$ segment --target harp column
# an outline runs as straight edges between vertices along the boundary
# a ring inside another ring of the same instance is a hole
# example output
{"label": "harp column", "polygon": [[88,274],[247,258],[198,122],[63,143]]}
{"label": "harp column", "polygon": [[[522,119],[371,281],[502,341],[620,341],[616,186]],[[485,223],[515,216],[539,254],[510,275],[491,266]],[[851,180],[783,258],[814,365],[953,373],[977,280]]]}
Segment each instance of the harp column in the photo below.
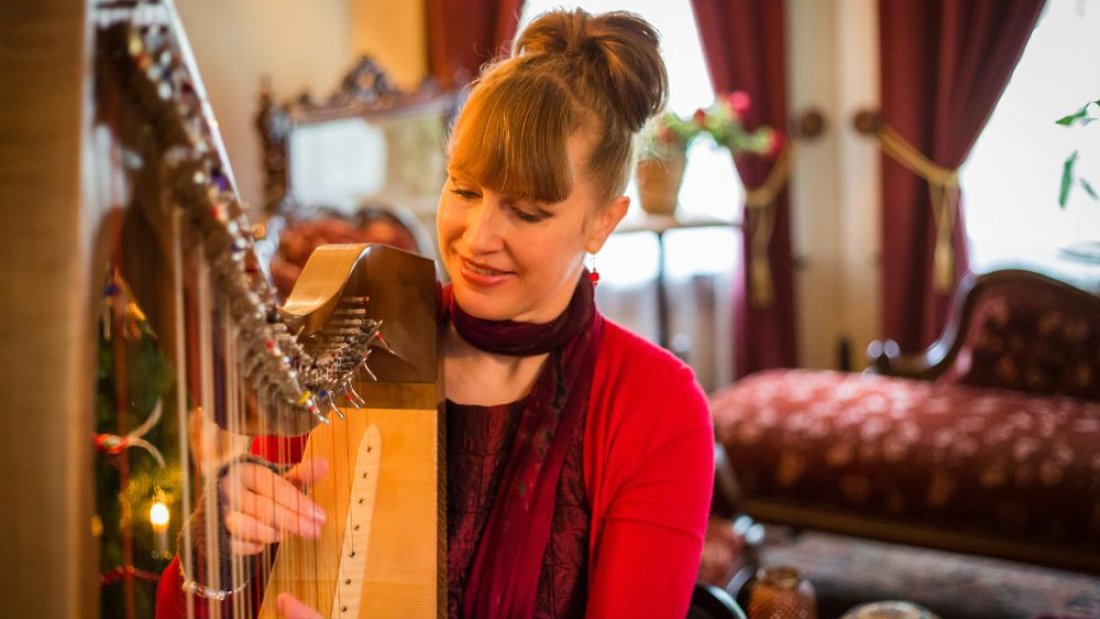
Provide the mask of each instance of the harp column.
{"label": "harp column", "polygon": [[91,529],[91,450],[94,366],[95,276],[100,269],[96,245],[101,209],[90,202],[82,167],[91,113],[91,74],[88,33],[90,6],[86,0],[37,0],[0,4],[0,188],[0,366],[0,537],[0,615],[45,618],[94,617],[98,610],[95,549]]}

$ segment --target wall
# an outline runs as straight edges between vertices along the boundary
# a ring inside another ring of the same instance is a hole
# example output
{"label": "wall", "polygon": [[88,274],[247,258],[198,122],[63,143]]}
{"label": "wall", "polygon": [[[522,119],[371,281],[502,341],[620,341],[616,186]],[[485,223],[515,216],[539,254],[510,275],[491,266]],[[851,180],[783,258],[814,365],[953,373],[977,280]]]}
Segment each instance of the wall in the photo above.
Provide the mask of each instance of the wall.
{"label": "wall", "polygon": [[376,58],[401,88],[409,90],[414,89],[426,77],[428,65],[425,2],[386,2],[382,0],[349,0],[351,21],[351,46],[354,56],[369,54]]}
{"label": "wall", "polygon": [[427,74],[426,20],[422,3],[369,0],[182,0],[176,4],[188,34],[235,173],[242,198],[257,214],[263,197],[260,143],[254,124],[261,81],[267,78],[276,101],[287,100],[305,91],[322,98],[332,92],[360,54],[371,53],[403,89],[415,88]]}
{"label": "wall", "polygon": [[306,90],[321,97],[335,89],[353,59],[350,49],[349,0],[182,0],[175,4],[188,35],[235,173],[242,198],[257,213],[263,198],[260,142],[254,123],[262,80],[267,77],[276,100],[284,100]]}

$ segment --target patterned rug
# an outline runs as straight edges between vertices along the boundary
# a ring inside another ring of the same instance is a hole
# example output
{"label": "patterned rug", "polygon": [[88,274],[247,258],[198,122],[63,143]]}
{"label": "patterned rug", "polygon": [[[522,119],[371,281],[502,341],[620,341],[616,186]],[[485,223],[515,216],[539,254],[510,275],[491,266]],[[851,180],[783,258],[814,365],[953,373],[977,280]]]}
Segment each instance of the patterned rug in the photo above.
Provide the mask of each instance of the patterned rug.
{"label": "patterned rug", "polygon": [[816,532],[805,532],[796,536],[779,527],[769,526],[762,561],[764,565],[788,564],[798,567],[813,582],[819,602],[819,619],[836,619],[846,610],[860,603],[877,600],[904,599],[926,607],[944,619],[1035,619],[1045,616],[1051,619],[1100,619],[1100,578],[1004,561],[868,541]]}

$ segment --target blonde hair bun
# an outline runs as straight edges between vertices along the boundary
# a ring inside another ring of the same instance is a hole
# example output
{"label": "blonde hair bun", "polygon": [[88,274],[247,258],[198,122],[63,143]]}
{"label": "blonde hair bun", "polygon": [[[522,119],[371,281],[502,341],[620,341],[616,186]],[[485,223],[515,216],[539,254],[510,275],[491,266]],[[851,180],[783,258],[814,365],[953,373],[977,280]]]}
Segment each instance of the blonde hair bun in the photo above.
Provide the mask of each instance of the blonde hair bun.
{"label": "blonde hair bun", "polygon": [[573,90],[607,121],[618,121],[631,133],[638,131],[650,117],[663,109],[667,99],[667,73],[659,51],[660,37],[655,28],[639,16],[625,11],[610,12],[593,16],[582,9],[544,14],[532,21],[515,42],[513,56],[528,62],[560,62],[566,64],[561,74],[572,82]]}
{"label": "blonde hair bun", "polygon": [[501,193],[554,203],[570,194],[575,180],[566,146],[569,137],[580,131],[592,145],[582,172],[598,187],[600,205],[624,192],[632,167],[634,135],[652,115],[663,109],[667,96],[667,74],[659,52],[659,34],[643,18],[622,11],[593,16],[581,10],[549,12],[534,20],[518,38],[512,56],[486,66],[473,88],[451,134],[450,167]]}

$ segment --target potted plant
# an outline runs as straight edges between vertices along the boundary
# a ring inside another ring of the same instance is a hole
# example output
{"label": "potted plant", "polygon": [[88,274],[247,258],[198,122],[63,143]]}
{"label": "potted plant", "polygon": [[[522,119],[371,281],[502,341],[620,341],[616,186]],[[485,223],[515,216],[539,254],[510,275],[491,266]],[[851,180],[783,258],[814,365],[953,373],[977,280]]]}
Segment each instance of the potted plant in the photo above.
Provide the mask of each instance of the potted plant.
{"label": "potted plant", "polygon": [[781,133],[763,125],[751,132],[744,129],[743,120],[749,109],[751,99],[743,90],[717,96],[715,103],[706,109],[700,108],[690,117],[685,118],[671,112],[666,112],[653,118],[642,131],[640,152],[636,175],[640,200],[643,210],[652,214],[671,215],[675,210],[686,163],[686,152],[691,143],[701,135],[709,135],[716,145],[729,149],[735,156],[744,153],[763,155],[776,155],[782,147],[783,137]]}

